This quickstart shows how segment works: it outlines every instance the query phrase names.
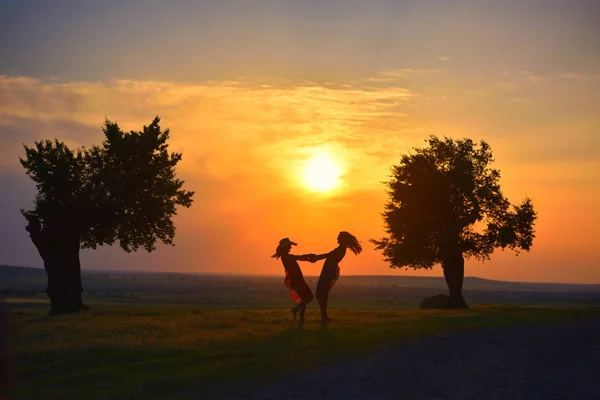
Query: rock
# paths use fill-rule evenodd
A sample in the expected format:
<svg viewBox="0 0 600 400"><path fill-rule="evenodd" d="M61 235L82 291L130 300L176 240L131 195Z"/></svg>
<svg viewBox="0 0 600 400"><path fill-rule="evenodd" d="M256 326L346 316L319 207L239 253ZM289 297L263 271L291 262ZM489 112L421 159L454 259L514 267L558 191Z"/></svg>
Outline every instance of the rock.
<svg viewBox="0 0 600 400"><path fill-rule="evenodd" d="M421 301L420 306L421 309L444 309L446 305L447 299L448 301L448 296L444 294L440 294L435 296L429 297Z"/></svg>

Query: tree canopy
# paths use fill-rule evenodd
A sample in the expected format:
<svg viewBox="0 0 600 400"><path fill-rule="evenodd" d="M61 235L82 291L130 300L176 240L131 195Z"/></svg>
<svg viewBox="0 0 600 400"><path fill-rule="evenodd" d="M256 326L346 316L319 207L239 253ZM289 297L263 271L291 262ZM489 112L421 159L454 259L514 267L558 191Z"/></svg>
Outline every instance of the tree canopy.
<svg viewBox="0 0 600 400"><path fill-rule="evenodd" d="M394 268L410 267L415 269L430 268L449 259L448 255L471 257L481 260L489 259L495 248L529 251L535 236L533 227L536 216L531 199L527 197L518 205L512 205L502 193L500 185L500 172L490 166L494 161L491 148L484 140L477 144L470 139L455 140L430 136L427 147L415 149L413 153L402 156L399 164L393 166L391 178L386 184L389 197L383 215L387 235L379 240L371 239L377 249L382 250L385 259Z"/></svg>
<svg viewBox="0 0 600 400"><path fill-rule="evenodd" d="M99 245L118 243L126 252L134 251L141 247L150 252L154 250L157 240L167 244L173 244L175 229L172 218L176 213L176 206L190 207L194 193L183 189L184 182L176 177L175 168L183 156L179 153L168 153L169 129L162 131L159 124L160 120L157 116L151 124L138 131L124 132L116 123L106 120L103 128L105 139L102 145L72 150L65 143L58 140L37 141L33 147L24 145L26 158L20 160L29 177L36 183L37 190L33 210L20 210L27 220L29 232L48 233L73 236L83 248L95 248Z"/></svg>

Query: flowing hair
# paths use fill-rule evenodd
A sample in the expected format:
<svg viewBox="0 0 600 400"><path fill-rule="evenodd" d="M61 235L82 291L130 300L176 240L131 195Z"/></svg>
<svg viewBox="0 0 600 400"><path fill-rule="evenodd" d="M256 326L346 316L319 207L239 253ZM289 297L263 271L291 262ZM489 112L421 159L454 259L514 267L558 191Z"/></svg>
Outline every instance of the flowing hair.
<svg viewBox="0 0 600 400"><path fill-rule="evenodd" d="M286 252L284 250L288 245L283 244L279 244L275 252L271 257L277 259L281 258Z"/></svg>
<svg viewBox="0 0 600 400"><path fill-rule="evenodd" d="M362 247L360 243L356 237L348 232L344 231L340 232L340 242L347 247L356 255L357 255L362 252Z"/></svg>

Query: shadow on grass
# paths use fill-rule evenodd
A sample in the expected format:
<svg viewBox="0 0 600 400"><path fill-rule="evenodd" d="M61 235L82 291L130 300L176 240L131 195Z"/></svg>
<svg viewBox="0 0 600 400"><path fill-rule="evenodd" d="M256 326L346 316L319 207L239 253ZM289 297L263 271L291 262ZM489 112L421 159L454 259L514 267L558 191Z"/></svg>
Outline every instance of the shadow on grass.
<svg viewBox="0 0 600 400"><path fill-rule="evenodd" d="M164 342L138 345L125 341L121 336L134 334L139 336L156 335L153 327L162 326L159 318L179 318L178 314L164 316L155 311L155 325L148 329L145 310L104 310L98 315L88 315L86 320L77 318L52 319L34 314L21 317L20 321L22 353L17 355L17 385L16 399L44 398L111 399L170 399L219 397L230 389L253 386L284 379L298 373L314 371L337 362L342 363L387 347L422 338L454 332L518 324L559 322L572 319L600 316L599 308L561 308L495 306L456 311L383 311L337 312L332 315L334 321L328 329L320 329L315 321L309 320L305 330L291 329L293 322L285 319L268 319L269 315L258 312L233 315L239 321L250 321L248 335L224 340L221 331L238 329L234 325L220 326L227 322L208 313L185 312L192 318L202 318L198 323L210 325L213 339L198 346L177 344L177 338L167 337ZM136 320L136 325L117 329L113 325L109 342L89 340L57 350L62 341L69 340L69 335L78 334L74 324L98 324L99 328L116 317ZM277 324L279 331L270 330L271 324ZM49 321L59 321L61 325L48 325ZM44 346L44 341L52 341L52 346ZM181 336L191 332L175 332ZM57 330L65 333L55 337ZM196 326L194 320L187 326Z"/></svg>

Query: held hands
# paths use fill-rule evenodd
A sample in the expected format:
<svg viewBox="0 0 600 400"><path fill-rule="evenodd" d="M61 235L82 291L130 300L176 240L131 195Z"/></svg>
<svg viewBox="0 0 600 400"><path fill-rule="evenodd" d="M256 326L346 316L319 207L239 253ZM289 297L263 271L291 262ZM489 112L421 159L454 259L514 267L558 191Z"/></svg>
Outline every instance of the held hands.
<svg viewBox="0 0 600 400"><path fill-rule="evenodd" d="M308 258L309 262L314 263L318 260L316 255L312 253L311 252L308 256Z"/></svg>

